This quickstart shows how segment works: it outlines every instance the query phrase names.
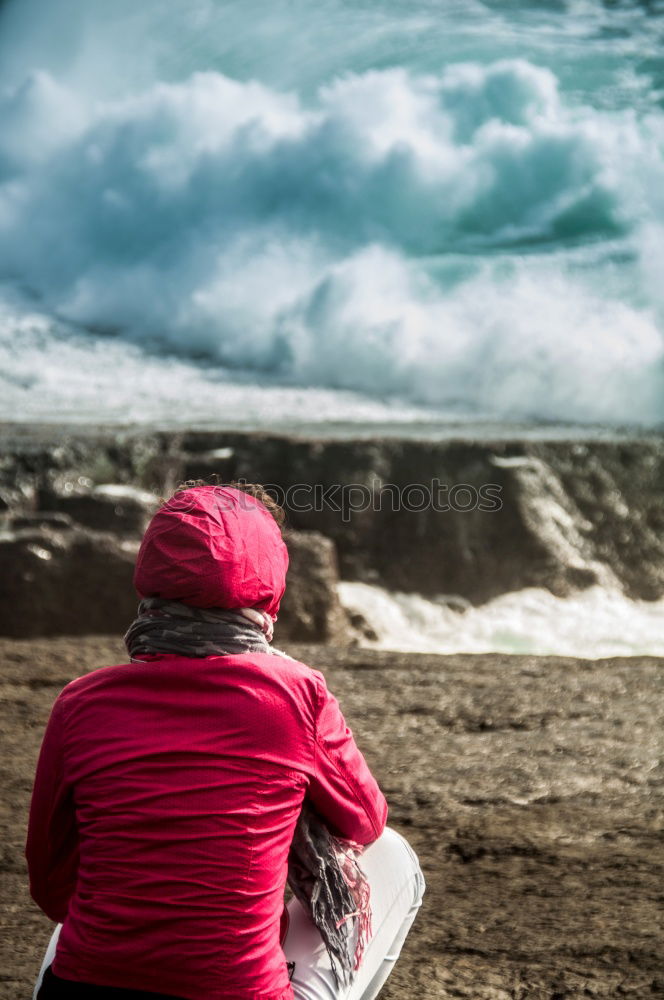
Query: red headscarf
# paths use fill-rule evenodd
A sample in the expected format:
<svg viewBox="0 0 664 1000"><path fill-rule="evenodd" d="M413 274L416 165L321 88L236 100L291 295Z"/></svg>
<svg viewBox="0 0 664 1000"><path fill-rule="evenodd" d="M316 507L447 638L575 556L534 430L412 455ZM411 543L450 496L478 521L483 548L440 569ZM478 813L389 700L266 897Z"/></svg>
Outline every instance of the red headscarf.
<svg viewBox="0 0 664 1000"><path fill-rule="evenodd" d="M249 494L235 488L223 486L202 486L179 491L151 519L139 551L133 582L140 597L159 597L203 608L259 608L275 619L285 588L288 554L278 525L264 504Z"/></svg>

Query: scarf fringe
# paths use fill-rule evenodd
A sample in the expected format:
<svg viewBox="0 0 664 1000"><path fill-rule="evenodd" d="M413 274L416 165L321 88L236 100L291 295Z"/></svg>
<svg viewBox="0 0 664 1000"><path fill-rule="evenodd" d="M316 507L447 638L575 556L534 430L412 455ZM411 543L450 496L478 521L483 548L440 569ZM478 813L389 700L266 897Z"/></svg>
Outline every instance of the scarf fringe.
<svg viewBox="0 0 664 1000"><path fill-rule="evenodd" d="M289 859L288 881L295 895L310 913L324 940L330 959L332 971L338 986L348 986L352 982L353 972L358 969L371 934L371 915L369 886L357 860L362 851L361 845L333 836L313 808L305 802L294 836Z"/></svg>

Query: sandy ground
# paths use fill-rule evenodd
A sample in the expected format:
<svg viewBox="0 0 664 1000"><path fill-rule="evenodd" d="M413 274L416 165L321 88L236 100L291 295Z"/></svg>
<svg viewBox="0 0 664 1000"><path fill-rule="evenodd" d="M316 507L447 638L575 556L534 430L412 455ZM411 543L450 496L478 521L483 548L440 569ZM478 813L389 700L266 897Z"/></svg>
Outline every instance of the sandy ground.
<svg viewBox="0 0 664 1000"><path fill-rule="evenodd" d="M428 885L424 906L393 975L382 995L384 999L563 1000L588 997L645 999L664 995L662 795L662 661L646 658L587 661L550 657L428 656L314 648L290 651L324 671L391 803L391 823L406 835L419 853ZM93 638L0 642L4 789L2 809L2 954L0 958L0 998L28 998L51 926L28 898L23 852L27 809L36 755L51 703L62 685L84 670L125 659L118 640Z"/></svg>

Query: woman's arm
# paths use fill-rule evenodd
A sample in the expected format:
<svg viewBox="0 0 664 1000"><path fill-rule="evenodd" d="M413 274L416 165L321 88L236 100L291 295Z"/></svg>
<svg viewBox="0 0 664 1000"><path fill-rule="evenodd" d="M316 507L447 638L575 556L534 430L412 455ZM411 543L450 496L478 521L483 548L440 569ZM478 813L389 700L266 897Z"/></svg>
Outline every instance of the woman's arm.
<svg viewBox="0 0 664 1000"><path fill-rule="evenodd" d="M322 675L316 674L319 679L316 719L314 771L308 791L309 798L332 832L338 836L366 845L377 839L384 832L387 816L387 803L363 756L355 743L351 730L347 726L336 699L328 690Z"/></svg>
<svg viewBox="0 0 664 1000"><path fill-rule="evenodd" d="M26 849L31 896L50 919L60 922L66 917L69 900L75 887L78 864L78 839L72 791L65 778L64 765L62 702L61 697L55 702L45 733L38 762L31 804Z"/></svg>

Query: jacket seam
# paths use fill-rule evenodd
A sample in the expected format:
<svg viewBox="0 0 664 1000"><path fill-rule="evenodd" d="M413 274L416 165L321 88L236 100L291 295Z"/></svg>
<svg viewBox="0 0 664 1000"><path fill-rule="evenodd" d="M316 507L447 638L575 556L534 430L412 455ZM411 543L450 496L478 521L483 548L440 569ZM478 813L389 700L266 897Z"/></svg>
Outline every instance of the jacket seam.
<svg viewBox="0 0 664 1000"><path fill-rule="evenodd" d="M52 714L56 723L56 730L58 741L56 749L57 759L57 793L62 794L63 788L68 785L66 769L65 765L68 722L68 713L65 699L61 693L56 700L52 709ZM53 877L50 866L44 873L43 888L50 909ZM53 808L53 798L49 804L49 827L45 833L47 844L49 851L51 838L50 829L50 814Z"/></svg>
<svg viewBox="0 0 664 1000"><path fill-rule="evenodd" d="M69 722L69 708L67 705L67 700L63 692L59 697L58 702L60 710L61 720L61 735L60 758L60 765L63 781L67 783L66 762L66 751L68 738Z"/></svg>
<svg viewBox="0 0 664 1000"><path fill-rule="evenodd" d="M322 752L339 775L345 782L364 811L376 836L380 836L379 828L372 815L373 811L370 806L370 799L356 782L355 778L333 758L331 754L320 741L318 725L319 711L319 692L316 688L316 711L314 740L315 750ZM316 756L315 752L314 757L314 773L317 773Z"/></svg>
<svg viewBox="0 0 664 1000"><path fill-rule="evenodd" d="M364 811L377 838L380 835L378 826L374 821L372 814L373 811L370 806L370 799L356 782L354 778L332 757L329 751L317 741L319 748L337 772L343 779Z"/></svg>

